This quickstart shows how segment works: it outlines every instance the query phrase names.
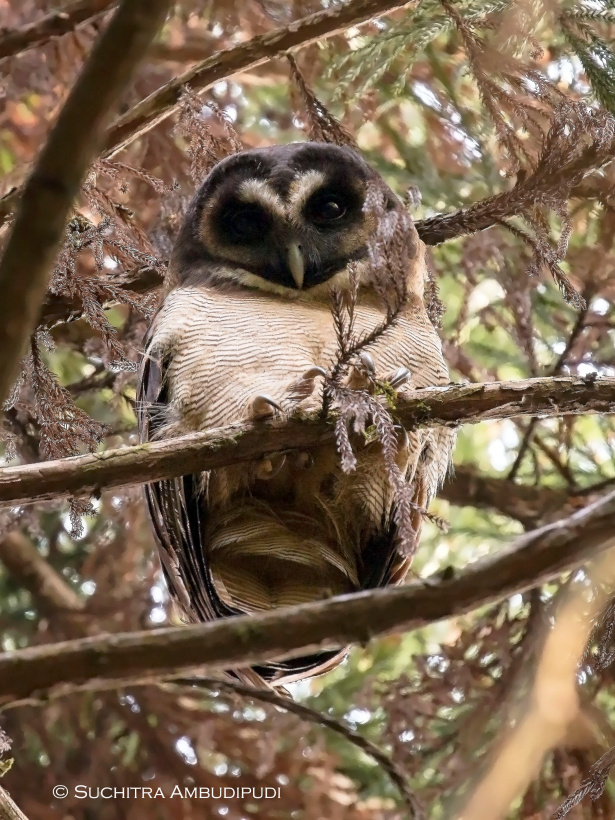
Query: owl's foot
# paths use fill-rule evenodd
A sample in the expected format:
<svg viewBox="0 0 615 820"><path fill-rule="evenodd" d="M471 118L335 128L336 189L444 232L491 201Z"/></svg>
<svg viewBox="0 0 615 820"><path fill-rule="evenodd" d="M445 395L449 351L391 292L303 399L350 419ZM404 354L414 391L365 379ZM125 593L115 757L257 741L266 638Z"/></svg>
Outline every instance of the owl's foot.
<svg viewBox="0 0 615 820"><path fill-rule="evenodd" d="M324 368L317 366L313 366L304 372L299 379L291 384L288 389L288 396L291 402L295 404L311 396L314 391L316 378L320 377L325 378L327 374Z"/></svg>
<svg viewBox="0 0 615 820"><path fill-rule="evenodd" d="M356 363L351 368L347 381L347 385L350 389L357 390L365 390L374 384L375 376L375 365L373 359L369 353L363 351L358 354Z"/></svg>
<svg viewBox="0 0 615 820"><path fill-rule="evenodd" d="M281 413L283 409L274 401L276 400L265 394L257 395L252 401L250 407L250 418L253 420L259 420L271 417L278 412Z"/></svg>
<svg viewBox="0 0 615 820"><path fill-rule="evenodd" d="M411 373L409 369L405 367L400 367L390 376L385 378L384 381L386 383L392 388L396 390L408 382L411 376Z"/></svg>

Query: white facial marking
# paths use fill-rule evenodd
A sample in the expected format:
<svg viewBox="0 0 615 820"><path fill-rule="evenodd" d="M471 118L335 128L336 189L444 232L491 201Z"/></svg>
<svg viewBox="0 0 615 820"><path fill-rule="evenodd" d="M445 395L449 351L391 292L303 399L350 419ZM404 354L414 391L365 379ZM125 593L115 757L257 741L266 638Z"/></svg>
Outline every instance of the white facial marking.
<svg viewBox="0 0 615 820"><path fill-rule="evenodd" d="M277 217L284 219L286 218L286 208L284 203L280 196L270 187L266 181L258 179L251 179L243 182L240 186L238 192L238 196L241 201L246 202L259 204L266 210Z"/></svg>
<svg viewBox="0 0 615 820"><path fill-rule="evenodd" d="M324 184L326 177L322 172L314 170L310 170L298 176L290 185L288 197L288 214L292 221L299 221L301 212L310 196Z"/></svg>

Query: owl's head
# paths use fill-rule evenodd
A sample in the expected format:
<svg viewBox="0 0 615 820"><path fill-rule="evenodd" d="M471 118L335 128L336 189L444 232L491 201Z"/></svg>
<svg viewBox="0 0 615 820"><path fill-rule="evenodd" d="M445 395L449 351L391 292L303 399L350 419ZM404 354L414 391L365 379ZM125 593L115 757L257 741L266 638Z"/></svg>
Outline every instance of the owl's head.
<svg viewBox="0 0 615 820"><path fill-rule="evenodd" d="M307 142L245 151L221 161L208 175L190 205L173 253L172 266L175 282L192 285L207 279L232 281L241 286L266 290L293 297L328 292L331 281L347 275L350 263L365 264L367 257L367 242L377 228L377 218L363 208L370 182L376 181L385 192L385 208L392 209L402 207L398 199L360 155L349 147Z"/></svg>

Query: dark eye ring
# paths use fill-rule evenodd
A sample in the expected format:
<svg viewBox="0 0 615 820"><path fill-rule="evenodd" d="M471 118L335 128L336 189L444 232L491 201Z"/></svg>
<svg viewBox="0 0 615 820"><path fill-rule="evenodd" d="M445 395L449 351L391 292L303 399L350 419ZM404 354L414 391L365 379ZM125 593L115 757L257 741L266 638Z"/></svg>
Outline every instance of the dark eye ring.
<svg viewBox="0 0 615 820"><path fill-rule="evenodd" d="M270 223L268 215L257 205L246 204L237 206L229 209L224 215L224 223L229 232L236 238L245 240L255 238L262 235L269 229Z"/></svg>
<svg viewBox="0 0 615 820"><path fill-rule="evenodd" d="M308 219L315 224L320 225L325 225L340 219L346 214L347 208L346 204L342 198L334 194L326 193L313 198L308 205L307 212Z"/></svg>

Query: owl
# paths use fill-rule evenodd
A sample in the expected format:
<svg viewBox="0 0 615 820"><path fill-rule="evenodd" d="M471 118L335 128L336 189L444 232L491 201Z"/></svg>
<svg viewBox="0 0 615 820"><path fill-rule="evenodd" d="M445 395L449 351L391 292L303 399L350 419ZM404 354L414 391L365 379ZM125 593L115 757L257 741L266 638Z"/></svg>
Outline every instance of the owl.
<svg viewBox="0 0 615 820"><path fill-rule="evenodd" d="M147 335L139 382L140 434L143 442L244 422L265 423L268 417L316 410L322 406L322 385L341 357L331 295L354 293L353 332L374 340L363 347L345 378L349 388L360 390L382 382L400 392L449 382L439 337L426 312L423 297L425 276L424 249L408 217L412 238L404 265L406 300L395 322L379 335L386 312L386 294L373 275L372 245L379 221L365 204L369 192L376 184L386 213L405 212L402 204L360 154L351 147L309 142L243 151L221 161L211 170L190 204L173 251L165 294ZM408 552L401 548L395 508L396 500L379 443L362 440L356 447L356 470L343 470L335 442L312 450L276 454L253 462L151 483L145 490L166 583L187 621L209 621L238 614L250 614L402 582L409 568ZM412 527L418 539L422 515L447 471L454 434L445 428L400 429L395 461L411 490ZM346 650L342 648L240 670L240 678L276 686L325 671L340 662Z"/></svg>

